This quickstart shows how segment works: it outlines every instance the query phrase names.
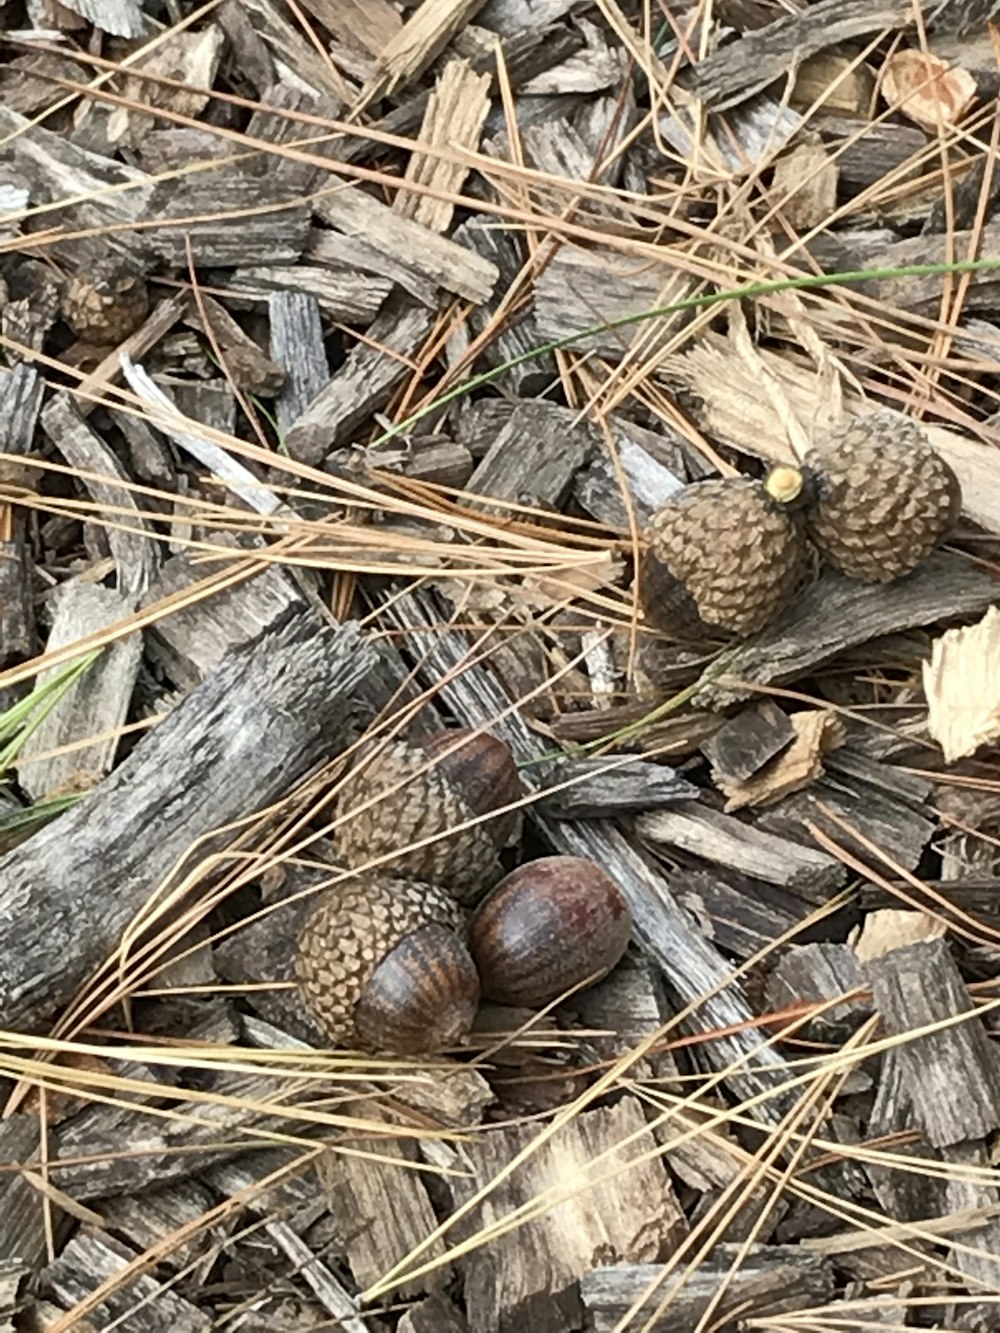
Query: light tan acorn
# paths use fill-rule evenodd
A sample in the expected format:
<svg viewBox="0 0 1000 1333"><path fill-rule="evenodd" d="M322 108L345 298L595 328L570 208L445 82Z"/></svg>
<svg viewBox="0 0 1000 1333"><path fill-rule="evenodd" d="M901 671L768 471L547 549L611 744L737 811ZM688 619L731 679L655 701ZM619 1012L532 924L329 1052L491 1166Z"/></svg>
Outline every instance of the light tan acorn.
<svg viewBox="0 0 1000 1333"><path fill-rule="evenodd" d="M463 940L463 912L445 891L430 885L389 877L357 877L322 892L301 927L294 968L301 999L333 1044L405 1055L436 1053L457 1044L469 1033L479 1002L478 974Z"/></svg>
<svg viewBox="0 0 1000 1333"><path fill-rule="evenodd" d="M506 877L475 913L469 926L469 948L479 972L483 997L504 1004L540 1007L580 983L597 981L617 964L627 948L633 922L628 904L615 883L597 864L583 857L553 856L526 863Z"/></svg>
<svg viewBox="0 0 1000 1333"><path fill-rule="evenodd" d="M339 851L350 866L362 867L371 861L513 803L524 793L510 749L495 737L464 729L444 731L419 742L397 741L377 751L347 781L338 802L338 814L346 817L337 829ZM394 857L385 867L390 873L444 886L462 903L474 903L502 874L497 855L517 825L519 815L514 810Z"/></svg>
<svg viewBox="0 0 1000 1333"><path fill-rule="evenodd" d="M805 465L814 480L807 515L809 535L828 563L849 577L868 582L888 582L910 573L953 528L961 512L961 488L953 471L914 422L893 413L876 412L845 421L806 456Z"/></svg>
<svg viewBox="0 0 1000 1333"><path fill-rule="evenodd" d="M787 605L804 572L808 550L802 508L805 501L805 479L800 469L784 465L773 468L763 481L745 477L722 478L693 483L677 492L652 516L646 535L646 551L640 573L642 602L647 621L655 627L680 635L703 632L711 626L744 637L763 628Z"/></svg>

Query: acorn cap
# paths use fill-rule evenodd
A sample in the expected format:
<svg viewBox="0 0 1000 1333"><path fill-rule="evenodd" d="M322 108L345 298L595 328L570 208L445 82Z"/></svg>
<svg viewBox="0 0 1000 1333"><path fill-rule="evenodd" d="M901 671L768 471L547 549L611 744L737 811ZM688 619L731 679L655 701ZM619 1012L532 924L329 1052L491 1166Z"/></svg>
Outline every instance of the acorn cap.
<svg viewBox="0 0 1000 1333"><path fill-rule="evenodd" d="M348 779L338 801L338 813L347 817L337 830L339 851L350 865L359 866L437 834L442 834L517 800L524 793L510 749L495 737L466 730L445 731L418 744L399 740L373 753L368 762ZM502 873L497 856L518 817L514 814L487 820L394 857L386 868L392 873L447 887L462 903L476 901Z"/></svg>
<svg viewBox="0 0 1000 1333"><path fill-rule="evenodd" d="M808 534L829 563L847 576L868 582L887 582L911 572L953 528L961 512L961 491L956 475L915 423L895 414L878 412L845 421L804 460L815 481L815 494L808 512Z"/></svg>
<svg viewBox="0 0 1000 1333"><path fill-rule="evenodd" d="M479 999L478 977L460 934L464 930L463 912L447 893L431 885L387 877L351 879L322 892L301 927L293 970L304 1003L333 1044L410 1054L441 1050L459 1040L470 1029Z"/></svg>
<svg viewBox="0 0 1000 1333"><path fill-rule="evenodd" d="M714 626L744 637L768 624L786 606L803 572L807 549L799 502L804 493L804 478L798 468L784 466L774 469L765 481L738 477L697 482L678 491L654 514L647 531L647 552L641 568L643 605L650 624L683 635L700 626Z"/></svg>

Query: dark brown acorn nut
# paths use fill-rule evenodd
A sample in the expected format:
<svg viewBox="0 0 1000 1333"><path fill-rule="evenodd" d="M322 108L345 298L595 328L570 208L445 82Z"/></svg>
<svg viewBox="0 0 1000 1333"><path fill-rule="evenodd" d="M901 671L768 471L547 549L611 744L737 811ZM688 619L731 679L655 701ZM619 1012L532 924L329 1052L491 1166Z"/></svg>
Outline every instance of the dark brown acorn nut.
<svg viewBox="0 0 1000 1333"><path fill-rule="evenodd" d="M524 791L509 747L492 736L464 729L444 731L416 744L400 740L373 754L369 762L348 780L338 801L338 814L347 816L338 828L338 847L348 864L358 866L436 834L441 834L518 800ZM388 868L390 872L443 886L464 903L474 903L501 874L498 854L518 823L518 811L511 811L394 857Z"/></svg>
<svg viewBox="0 0 1000 1333"><path fill-rule="evenodd" d="M890 412L876 412L844 422L806 456L805 465L815 478L815 493L808 512L809 535L830 565L849 577L868 582L888 582L910 573L953 528L962 508L961 488L956 475L914 422Z"/></svg>
<svg viewBox="0 0 1000 1333"><path fill-rule="evenodd" d="M527 863L507 876L475 913L469 928L469 948L479 972L483 996L498 1003L540 1007L581 983L597 981L615 966L626 950L633 922L628 904L612 879L591 860L567 856L554 856Z"/></svg>
<svg viewBox="0 0 1000 1333"><path fill-rule="evenodd" d="M803 574L808 551L802 509L805 480L798 467L776 466L763 481L742 477L712 479L688 485L671 497L652 517L646 535L647 547L640 573L643 608L649 624L683 637L717 628L744 637L766 626L786 606Z"/></svg>
<svg viewBox="0 0 1000 1333"><path fill-rule="evenodd" d="M479 1002L479 983L476 969L460 933L464 926L462 910L442 889L406 880L374 877L351 879L322 893L301 927L294 967L298 989L313 1018L334 1044L404 1055L432 1054L457 1044L469 1033Z"/></svg>

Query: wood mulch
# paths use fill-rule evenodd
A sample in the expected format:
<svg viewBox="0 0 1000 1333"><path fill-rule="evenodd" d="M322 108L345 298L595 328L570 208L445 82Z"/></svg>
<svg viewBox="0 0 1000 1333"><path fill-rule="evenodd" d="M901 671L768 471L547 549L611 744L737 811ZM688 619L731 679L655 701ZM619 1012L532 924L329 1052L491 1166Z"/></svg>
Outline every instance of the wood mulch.
<svg viewBox="0 0 1000 1333"><path fill-rule="evenodd" d="M7 0L0 11L0 741L0 887L0 1330L343 1330L347 1333L568 1333L572 1330L1000 1329L1000 949L1000 453L1000 270L895 272L1000 254L996 15L994 0L656 0ZM484 727L511 747L527 787L520 854L590 856L619 883L635 919L629 954L607 979L544 1013L484 1004L466 1050L426 1062L329 1054L289 978L302 909L337 863L333 800L354 742L388 724L415 738L441 727ZM876 406L914 417L961 480L964 508L958 532L905 580L867 586L818 569L781 618L748 640L695 645L649 629L635 595L635 559L648 518L684 484L795 460L825 426ZM66 690L25 728L31 688Z"/></svg>

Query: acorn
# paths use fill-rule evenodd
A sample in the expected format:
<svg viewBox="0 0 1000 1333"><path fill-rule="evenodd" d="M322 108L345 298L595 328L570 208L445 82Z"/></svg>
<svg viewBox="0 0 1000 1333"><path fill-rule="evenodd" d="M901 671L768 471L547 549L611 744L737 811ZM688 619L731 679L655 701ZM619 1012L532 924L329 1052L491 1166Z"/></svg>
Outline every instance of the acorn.
<svg viewBox="0 0 1000 1333"><path fill-rule="evenodd" d="M484 999L516 1006L541 1007L579 984L597 982L615 966L625 952L631 933L632 918L628 903L612 879L594 861L570 856L554 856L527 863L507 876L475 913L469 927L469 949L478 970Z"/></svg>
<svg viewBox="0 0 1000 1333"><path fill-rule="evenodd" d="M511 804L524 794L510 748L494 737L467 729L444 731L419 742L397 741L372 753L369 762L350 777L338 801L338 814L347 816L337 829L339 852L351 866L361 866L377 858ZM389 867L391 872L445 887L462 903L474 903L502 873L497 855L518 825L519 813L515 809L394 857Z"/></svg>
<svg viewBox="0 0 1000 1333"><path fill-rule="evenodd" d="M850 577L867 582L888 582L910 573L953 528L961 512L961 489L957 477L914 422L889 412L876 412L841 423L822 444L811 450L804 461L815 482L807 517L809 536L831 566Z"/></svg>
<svg viewBox="0 0 1000 1333"><path fill-rule="evenodd" d="M293 970L304 1004L333 1044L403 1055L432 1054L457 1044L467 1036L477 1011L480 989L477 971L462 938L463 913L449 895L435 886L389 877L350 879L323 892L301 926Z"/></svg>
<svg viewBox="0 0 1000 1333"><path fill-rule="evenodd" d="M714 627L744 637L764 627L786 606L805 570L808 551L803 515L807 481L799 468L783 465L773 468L763 482L746 477L720 478L694 483L677 492L652 517L646 535L647 547L640 573L643 607L649 624L681 636L703 633Z"/></svg>

